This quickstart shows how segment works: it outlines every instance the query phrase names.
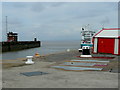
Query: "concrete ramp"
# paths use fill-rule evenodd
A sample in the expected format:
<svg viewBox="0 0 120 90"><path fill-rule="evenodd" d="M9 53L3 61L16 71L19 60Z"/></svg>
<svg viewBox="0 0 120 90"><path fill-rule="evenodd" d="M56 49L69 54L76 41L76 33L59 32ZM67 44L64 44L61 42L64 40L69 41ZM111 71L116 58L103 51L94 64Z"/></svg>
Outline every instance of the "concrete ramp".
<svg viewBox="0 0 120 90"><path fill-rule="evenodd" d="M104 68L94 68L82 67L77 67L65 66L51 66L54 68L66 70L77 70L75 71L80 70L91 70L100 71Z"/></svg>
<svg viewBox="0 0 120 90"><path fill-rule="evenodd" d="M76 61L89 62L98 62L109 63L109 61L105 61L95 60L69 60L72 61Z"/></svg>
<svg viewBox="0 0 120 90"><path fill-rule="evenodd" d="M95 60L69 60L71 61L66 61L62 63L57 65L51 66L53 68L65 70L78 71L99 71L103 70L104 67L108 65L109 61L105 61Z"/></svg>
<svg viewBox="0 0 120 90"><path fill-rule="evenodd" d="M59 65L67 65L80 66L93 66L97 63L86 63L74 62L65 62L62 64Z"/></svg>

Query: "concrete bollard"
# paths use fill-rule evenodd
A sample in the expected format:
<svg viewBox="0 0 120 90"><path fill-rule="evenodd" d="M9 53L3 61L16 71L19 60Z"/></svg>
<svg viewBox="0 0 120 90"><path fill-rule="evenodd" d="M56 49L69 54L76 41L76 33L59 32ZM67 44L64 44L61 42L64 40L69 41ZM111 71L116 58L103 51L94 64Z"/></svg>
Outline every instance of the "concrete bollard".
<svg viewBox="0 0 120 90"><path fill-rule="evenodd" d="M81 57L92 57L90 53L90 46L83 46L82 49L82 53Z"/></svg>
<svg viewBox="0 0 120 90"><path fill-rule="evenodd" d="M32 60L33 56L26 56L27 60L25 63L26 64L34 64L34 62Z"/></svg>

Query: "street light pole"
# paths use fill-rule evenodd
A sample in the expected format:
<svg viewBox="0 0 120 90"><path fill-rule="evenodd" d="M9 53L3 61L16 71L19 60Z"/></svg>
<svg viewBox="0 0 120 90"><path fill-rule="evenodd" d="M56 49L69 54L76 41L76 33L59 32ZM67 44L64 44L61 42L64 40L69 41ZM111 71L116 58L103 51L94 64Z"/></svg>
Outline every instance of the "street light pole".
<svg viewBox="0 0 120 90"><path fill-rule="evenodd" d="M7 42L7 37L8 27L7 22L8 24L7 19L7 15L6 18L6 40Z"/></svg>

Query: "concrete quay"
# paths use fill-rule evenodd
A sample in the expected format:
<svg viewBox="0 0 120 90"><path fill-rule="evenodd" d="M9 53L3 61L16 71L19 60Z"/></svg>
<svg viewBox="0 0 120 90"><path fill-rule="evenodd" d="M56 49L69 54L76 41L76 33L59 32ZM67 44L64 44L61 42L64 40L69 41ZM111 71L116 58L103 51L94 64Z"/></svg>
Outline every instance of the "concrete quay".
<svg viewBox="0 0 120 90"><path fill-rule="evenodd" d="M80 59L81 60L85 58L81 58L75 57L81 54L77 51L71 51L69 52L64 52L42 56L34 58L33 61L36 63L32 65L24 65L24 64L19 66L19 65L17 66L3 67L2 72L2 82L3 88L118 88L118 73L114 72L109 72L109 68L110 70L111 68L116 70L117 68L117 57L114 58L109 60L110 62L109 66L104 69L107 71L80 71L82 72L68 71L60 70L48 67L52 65L61 63L67 60L78 59ZM36 71L46 72L49 74L34 76L28 77L20 74L20 73L27 72L33 72ZM25 62L25 58L24 60L17 60L15 61L20 63L20 64ZM3 63L7 63L7 61L3 61ZM88 60L91 58L87 58ZM98 60L102 60L104 59L100 59ZM95 60L94 58L93 60ZM106 60L105 58L104 60Z"/></svg>

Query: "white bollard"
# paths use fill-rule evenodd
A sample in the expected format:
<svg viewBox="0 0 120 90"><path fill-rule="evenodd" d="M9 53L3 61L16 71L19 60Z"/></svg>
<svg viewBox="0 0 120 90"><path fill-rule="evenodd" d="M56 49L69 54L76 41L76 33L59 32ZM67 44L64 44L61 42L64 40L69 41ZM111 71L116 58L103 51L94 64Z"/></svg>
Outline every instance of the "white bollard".
<svg viewBox="0 0 120 90"><path fill-rule="evenodd" d="M70 49L67 49L67 52L70 52Z"/></svg>
<svg viewBox="0 0 120 90"><path fill-rule="evenodd" d="M33 56L26 56L27 60L25 63L26 64L34 64L34 62L32 60Z"/></svg>
<svg viewBox="0 0 120 90"><path fill-rule="evenodd" d="M90 46L83 46L82 49L82 55L79 57L92 57L90 54Z"/></svg>

